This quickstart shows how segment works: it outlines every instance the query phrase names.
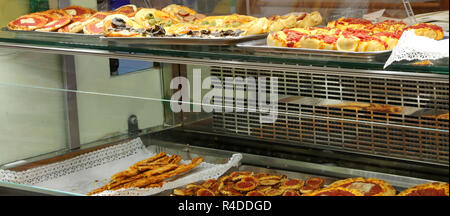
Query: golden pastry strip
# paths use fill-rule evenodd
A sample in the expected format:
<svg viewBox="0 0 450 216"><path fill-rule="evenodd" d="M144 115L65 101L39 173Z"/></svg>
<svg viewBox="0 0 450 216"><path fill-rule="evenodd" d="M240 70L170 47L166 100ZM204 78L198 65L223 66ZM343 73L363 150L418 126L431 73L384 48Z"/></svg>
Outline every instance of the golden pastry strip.
<svg viewBox="0 0 450 216"><path fill-rule="evenodd" d="M180 174L184 173L198 166L203 160L201 157L195 158L188 164L180 164L181 156L177 155L173 155L169 157L166 153L162 152L150 158L135 163L126 170L113 175L110 182L104 186L90 192L87 194L90 195L97 194L107 190L118 190L124 188L146 188L161 187L168 179Z"/></svg>

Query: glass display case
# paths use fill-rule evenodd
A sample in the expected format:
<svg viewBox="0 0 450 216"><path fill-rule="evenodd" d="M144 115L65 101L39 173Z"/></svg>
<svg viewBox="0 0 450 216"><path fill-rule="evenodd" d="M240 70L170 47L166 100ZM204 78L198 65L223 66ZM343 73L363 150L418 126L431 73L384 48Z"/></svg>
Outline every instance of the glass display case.
<svg viewBox="0 0 450 216"><path fill-rule="evenodd" d="M399 192L407 188L424 183L449 181L449 122L448 118L449 90L449 57L431 60L429 65L419 65L412 61L401 61L384 68L390 53L372 56L356 55L328 55L304 52L300 53L263 51L245 45L252 41L234 44L147 43L143 40L114 40L80 34L67 34L11 31L4 28L0 32L0 114L2 121L0 125L0 194L85 195L72 188L51 187L5 180L9 174L38 169L52 177L52 165L59 164L138 139L144 146L191 159L200 155L208 163L222 163L237 153L243 156L238 165L230 170L262 169L293 173L305 179L318 175L329 184L339 179L359 177L381 179L390 183ZM127 1L139 7L160 9L170 4L184 5L208 16L238 13L260 18L291 13L318 11L323 18L321 26L341 17L364 17L371 13L384 10L383 16L408 22L424 13L434 14L438 11L448 11L448 1L370 1L311 1L207 0L189 1L149 1ZM31 6L28 0L0 1L0 22L3 27L19 16L30 13ZM75 4L100 11L111 10L114 1L77 0ZM49 8L62 8L72 5L74 1L49 1ZM448 15L446 22L439 23L448 39ZM78 164L63 172L73 173ZM154 195L169 195L171 189ZM407 12L410 5L413 15ZM128 166L136 162L130 160Z"/></svg>

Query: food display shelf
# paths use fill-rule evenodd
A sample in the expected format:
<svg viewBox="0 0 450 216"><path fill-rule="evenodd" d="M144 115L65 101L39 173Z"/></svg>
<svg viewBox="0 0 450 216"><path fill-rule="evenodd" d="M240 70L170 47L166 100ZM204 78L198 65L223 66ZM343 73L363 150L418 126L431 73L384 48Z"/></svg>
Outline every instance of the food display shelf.
<svg viewBox="0 0 450 216"><path fill-rule="evenodd" d="M264 172L276 174L282 174L292 178L297 178L305 180L311 177L322 177L325 181L326 185L340 179L358 177L373 178L378 178L386 181L393 185L399 191L415 185L432 182L433 180L423 179L369 171L342 167L325 164L319 164L278 158L251 154L242 153L243 157L240 166L231 169L225 173L225 175L235 171L243 171ZM188 160L199 156L204 158L206 162L219 164L223 163L236 152L229 151L196 146L155 139L151 139L152 145L150 146L160 152L165 152L170 155L175 154L179 155L184 159ZM6 187L12 189L16 189L23 192L32 192L40 194L53 195L67 195L82 196L85 194L80 194L37 187L35 186L21 185L5 182L0 182L0 187ZM160 196L170 195L172 190L168 190L155 195ZM143 138L144 144L150 140ZM21 169L20 166L11 169L14 170ZM192 183L196 182L186 182L186 185Z"/></svg>
<svg viewBox="0 0 450 216"><path fill-rule="evenodd" d="M371 61L358 58L342 58L334 56L324 56L298 55L260 52L244 49L235 45L221 46L207 45L203 46L193 45L160 45L150 44L146 45L129 43L109 43L108 41L93 37L89 38L69 37L60 38L53 36L28 36L9 31L0 31L0 47L7 48L22 49L39 52L49 52L58 54L75 55L99 55L118 58L125 58L164 62L168 63L191 64L214 66L220 65L225 66L233 65L237 67L244 67L249 68L253 67L280 68L294 68L296 69L304 67L336 68L340 70L364 70L364 73L370 73L374 71L387 74L400 73L410 77L411 75L424 77L429 76L443 75L448 77L448 58L433 61L433 65L429 66L422 66L414 65L410 62L403 62L395 63L385 70L383 68L388 56Z"/></svg>

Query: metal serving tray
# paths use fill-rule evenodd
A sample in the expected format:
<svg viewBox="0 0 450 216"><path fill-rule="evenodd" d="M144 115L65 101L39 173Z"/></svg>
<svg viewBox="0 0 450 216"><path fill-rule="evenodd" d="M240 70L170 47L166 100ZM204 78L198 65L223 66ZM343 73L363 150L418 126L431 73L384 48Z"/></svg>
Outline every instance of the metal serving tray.
<svg viewBox="0 0 450 216"><path fill-rule="evenodd" d="M191 37L101 37L101 39L109 42L115 44L132 44L137 45L135 44L144 45L221 45L219 46L228 45L233 45L244 42L249 41L261 39L267 37L267 34L263 34L259 35L254 35L238 37L209 38Z"/></svg>
<svg viewBox="0 0 450 216"><path fill-rule="evenodd" d="M16 33L18 37L30 38L31 37L53 37L70 39L71 38L98 38L104 35L102 34L94 34L88 35L90 34L76 33L71 33L51 32L29 31L19 30L11 30L6 27L4 27L0 30L5 31L12 32Z"/></svg>
<svg viewBox="0 0 450 216"><path fill-rule="evenodd" d="M319 56L342 57L350 58L367 59L373 59L385 56L389 56L392 50L381 51L373 52L351 52L347 51L325 50L313 49L299 48L295 48L275 47L267 46L267 43L265 39L263 40L259 40L249 41L237 44L238 47L243 48L257 52L272 53L292 54L309 55Z"/></svg>

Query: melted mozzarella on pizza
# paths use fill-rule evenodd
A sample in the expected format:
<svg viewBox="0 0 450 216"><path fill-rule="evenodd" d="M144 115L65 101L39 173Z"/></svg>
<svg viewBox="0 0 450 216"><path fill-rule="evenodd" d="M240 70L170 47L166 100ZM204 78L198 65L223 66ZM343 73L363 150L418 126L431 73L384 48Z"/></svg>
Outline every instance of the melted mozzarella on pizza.
<svg viewBox="0 0 450 216"><path fill-rule="evenodd" d="M35 23L35 19L31 18L26 18L28 19L21 19L20 22L22 24L34 24Z"/></svg>
<svg viewBox="0 0 450 216"><path fill-rule="evenodd" d="M366 193L370 192L370 190L376 185L372 183L356 182L355 182L346 187L346 188L350 189L354 189L360 191L365 194Z"/></svg>
<svg viewBox="0 0 450 216"><path fill-rule="evenodd" d="M77 11L74 9L66 9L65 12L70 15L72 16L76 16L77 15Z"/></svg>

